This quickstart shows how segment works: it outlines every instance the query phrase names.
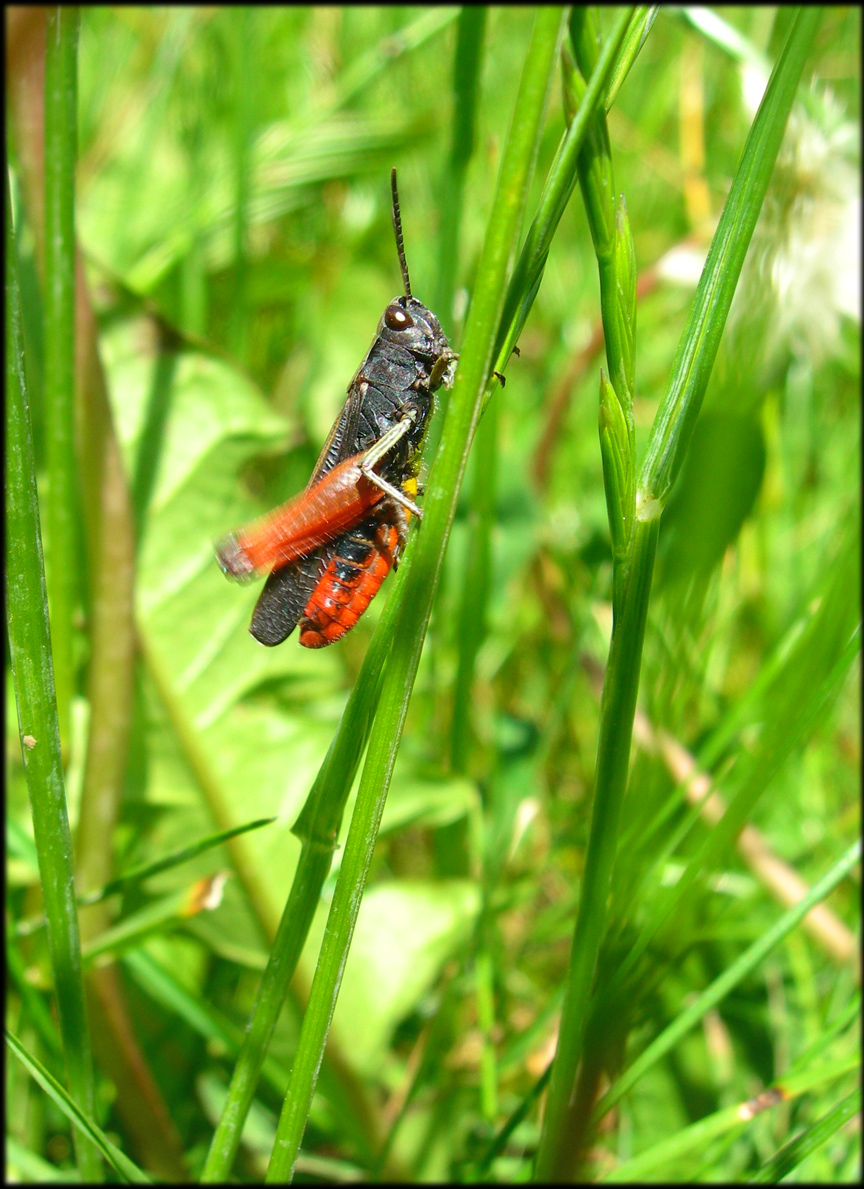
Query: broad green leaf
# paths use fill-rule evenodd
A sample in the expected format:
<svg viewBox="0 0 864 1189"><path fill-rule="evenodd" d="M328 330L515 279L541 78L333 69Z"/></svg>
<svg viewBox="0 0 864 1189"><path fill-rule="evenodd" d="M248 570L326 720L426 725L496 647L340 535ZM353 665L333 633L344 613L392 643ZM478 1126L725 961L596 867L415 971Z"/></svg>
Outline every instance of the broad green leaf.
<svg viewBox="0 0 864 1189"><path fill-rule="evenodd" d="M364 896L344 974L343 989L333 1019L333 1029L348 1059L356 1069L368 1075L380 1073L390 1039L395 1026L416 1007L448 959L460 957L473 929L480 902L479 887L467 881L426 882L422 881L402 881L376 885ZM316 916L302 964L307 965L307 955L317 955L327 915L322 909Z"/></svg>

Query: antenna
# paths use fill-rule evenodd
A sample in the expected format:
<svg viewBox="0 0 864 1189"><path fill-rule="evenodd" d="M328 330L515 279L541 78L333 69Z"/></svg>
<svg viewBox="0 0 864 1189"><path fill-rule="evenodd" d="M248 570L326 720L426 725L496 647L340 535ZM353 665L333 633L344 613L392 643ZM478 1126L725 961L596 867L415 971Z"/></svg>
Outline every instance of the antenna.
<svg viewBox="0 0 864 1189"><path fill-rule="evenodd" d="M412 297L408 269L405 254L400 210L397 185L397 175L396 170L394 166L391 170L392 213L397 249L406 296Z"/></svg>

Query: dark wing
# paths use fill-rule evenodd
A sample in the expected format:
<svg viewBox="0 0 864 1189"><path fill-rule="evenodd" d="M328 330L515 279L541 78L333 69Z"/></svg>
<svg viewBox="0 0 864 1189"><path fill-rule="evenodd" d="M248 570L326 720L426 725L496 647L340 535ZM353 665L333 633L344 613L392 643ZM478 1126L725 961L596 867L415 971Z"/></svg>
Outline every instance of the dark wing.
<svg viewBox="0 0 864 1189"><path fill-rule="evenodd" d="M338 538L296 561L271 572L256 603L249 630L253 637L265 646L274 646L280 644L291 634L302 616L310 598L328 565L337 544Z"/></svg>
<svg viewBox="0 0 864 1189"><path fill-rule="evenodd" d="M358 452L361 447L357 443L360 424L360 413L364 395L361 386L360 376L362 369L362 364L348 388L347 398L322 448L308 484L307 489L340 462Z"/></svg>

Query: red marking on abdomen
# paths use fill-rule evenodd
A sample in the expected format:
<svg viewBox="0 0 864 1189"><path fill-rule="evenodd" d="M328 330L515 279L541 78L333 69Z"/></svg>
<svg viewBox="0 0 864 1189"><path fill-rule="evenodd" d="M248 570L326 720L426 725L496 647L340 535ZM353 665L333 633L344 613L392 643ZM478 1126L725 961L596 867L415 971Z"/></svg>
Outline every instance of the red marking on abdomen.
<svg viewBox="0 0 864 1189"><path fill-rule="evenodd" d="M380 588L396 559L399 533L393 524L370 519L353 531L345 534L308 602L300 626L300 645L309 648L320 648L338 641L354 626Z"/></svg>

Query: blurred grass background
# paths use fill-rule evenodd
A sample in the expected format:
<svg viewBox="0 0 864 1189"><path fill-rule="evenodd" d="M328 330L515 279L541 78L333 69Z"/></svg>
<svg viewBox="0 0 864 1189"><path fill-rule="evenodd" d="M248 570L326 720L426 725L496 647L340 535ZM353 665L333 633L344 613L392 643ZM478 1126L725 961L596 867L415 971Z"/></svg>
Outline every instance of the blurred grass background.
<svg viewBox="0 0 864 1189"><path fill-rule="evenodd" d="M212 556L212 540L302 487L399 276L389 211L388 168L397 165L411 285L436 311L457 349L533 15L529 9L489 9L482 47L476 130L455 261L441 255L453 120L452 82L457 10L395 8L84 9L80 33L77 228L99 317L100 349L136 512L138 628L207 752L232 823L276 813L279 823L242 841L263 895L253 911L235 879L216 908L118 943L130 1016L193 1173L201 1164L232 1063L224 1039L203 1027L183 996L243 1028L266 953L263 923L278 920L299 846L289 831L322 760L388 590L341 645L324 652L260 648L245 631L257 591L227 585ZM305 1142L307 1174L348 1179L397 1122L390 1152L403 1174L425 1180L467 1176L550 1059L587 831L598 720L598 683L609 641L611 561L597 437L599 347L596 264L578 193L557 233L537 299L500 393L491 588L476 668L464 770L450 770L451 694L461 646L453 631L471 509L463 496L333 1029L334 1062L323 1077ZM752 817L773 852L810 883L859 832L860 709L857 647L848 648L860 618L860 14L853 8L826 8L808 68L819 82L796 106L683 475L663 520L640 688L643 730L637 733L610 928L609 968L643 931L709 825L689 811L665 738L685 748L729 795L748 781L764 792ZM777 52L773 9L725 10L739 41L685 11L662 11L608 118L617 187L626 196L640 275L635 423L641 449L663 391L699 269L758 100L758 56ZM857 970L811 935L797 934L624 1100L596 1155L595 1175L784 1075L857 997ZM652 943L635 980L605 1005L615 1043L650 1038L780 911L753 861L729 848L679 919ZM213 822L150 667L140 670L122 817L111 845L117 871L151 860L211 830ZM822 1086L665 1175L742 1177L836 1101ZM14 1069L10 1129L17 1146L63 1167L70 1152L65 1124ZM41 339L37 271L25 213L20 242L28 375L40 449ZM279 1069L262 1085L236 1171L253 1180L265 1167L281 1097ZM214 872L212 854L154 879L120 906L123 919ZM841 1131L801 1169L808 1180L846 1180L858 1166L856 1135ZM87 636L79 630L69 789L73 819L82 781ZM536 1109L492 1167L496 1179L523 1179L538 1137ZM14 848L9 897L14 918L36 911L33 865ZM564 127L561 94L552 92L529 215ZM7 699L10 811L23 822L26 805L11 698ZM299 1009L284 1011L273 1056L290 1069ZM847 880L831 904L854 932L858 896ZM314 964L324 916L306 951L298 998ZM103 1123L124 1132L105 1089ZM27 1009L13 996L19 1031L27 1033ZM480 931L485 974L474 968Z"/></svg>

